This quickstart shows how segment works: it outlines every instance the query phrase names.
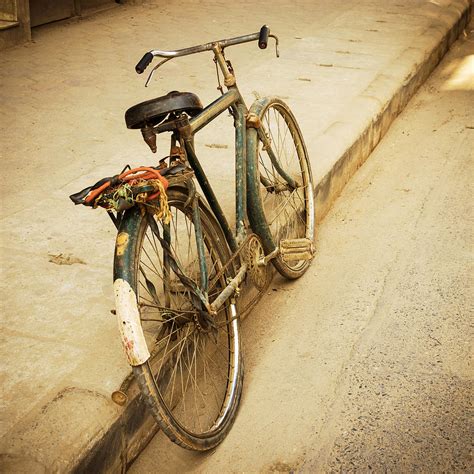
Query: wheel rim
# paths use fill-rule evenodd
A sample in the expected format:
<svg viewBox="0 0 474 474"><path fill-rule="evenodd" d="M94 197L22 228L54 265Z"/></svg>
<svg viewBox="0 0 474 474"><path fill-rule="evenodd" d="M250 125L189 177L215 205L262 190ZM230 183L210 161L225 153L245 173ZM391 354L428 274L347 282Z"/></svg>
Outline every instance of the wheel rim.
<svg viewBox="0 0 474 474"><path fill-rule="evenodd" d="M229 304L224 305L213 320L204 319L191 304L191 291L185 287L171 268L158 240L148 225L142 231L142 243L137 260L137 290L143 330L152 356L149 363L154 378L158 401L166 416L187 433L197 437L206 437L219 431L225 424L236 389L239 366L239 344L236 327L237 321L233 321ZM201 282L195 234L190 210L185 210L182 202L169 200L172 219L168 227L156 220L162 235L168 239L174 256L184 273L200 286ZM216 249L212 234L202 221L202 227L209 282L209 302L213 301L225 283L224 276L214 281L223 264L222 257Z"/></svg>
<svg viewBox="0 0 474 474"><path fill-rule="evenodd" d="M293 189L288 185L287 181L276 168L262 142L258 140L258 154L260 178L260 193L264 214L275 246L279 245L280 241L285 239L308 238L312 240L314 231L313 194L310 171L305 148L298 128L293 118L285 107L277 103L272 103L264 112L262 120L266 133L278 162L279 167L296 182L297 187ZM284 264L296 272L306 265L307 261L297 261Z"/></svg>

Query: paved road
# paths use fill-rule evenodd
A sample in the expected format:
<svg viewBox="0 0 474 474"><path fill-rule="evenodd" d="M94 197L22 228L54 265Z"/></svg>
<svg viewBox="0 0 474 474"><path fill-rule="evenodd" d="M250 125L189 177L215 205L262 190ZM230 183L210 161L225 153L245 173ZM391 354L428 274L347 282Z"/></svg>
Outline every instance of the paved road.
<svg viewBox="0 0 474 474"><path fill-rule="evenodd" d="M434 472L473 471L470 453L473 429L472 396L473 382L472 359L473 192L474 104L474 26L471 22L469 37L460 39L429 81L425 84L361 170L353 178L319 229L318 254L305 278L292 284L276 278L262 304L243 324L246 373L243 402L234 429L217 451L203 456L181 450L158 435L129 470L134 474L153 472L238 472L302 470L307 472L356 471Z"/></svg>

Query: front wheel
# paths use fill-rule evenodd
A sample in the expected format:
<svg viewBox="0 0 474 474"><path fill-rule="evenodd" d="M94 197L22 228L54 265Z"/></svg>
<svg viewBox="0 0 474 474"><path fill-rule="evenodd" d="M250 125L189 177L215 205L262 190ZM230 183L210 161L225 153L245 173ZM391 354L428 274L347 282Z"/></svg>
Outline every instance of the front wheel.
<svg viewBox="0 0 474 474"><path fill-rule="evenodd" d="M198 294L207 294L210 304L226 285L227 272L221 271L229 256L223 233L207 207L191 198L185 189L171 187L167 193L172 222L166 224L138 207L131 209L122 221L117 239L114 267L114 283L117 311L124 346L145 399L162 429L170 439L184 448L201 451L213 448L223 440L233 424L242 390L243 371L239 335L239 323L234 305L228 300L213 318L200 306Z"/></svg>
<svg viewBox="0 0 474 474"><path fill-rule="evenodd" d="M314 239L314 201L311 165L301 132L294 116L287 105L278 98L264 98L254 103L250 112L258 117L259 126L257 130L249 128L247 141L248 155L248 179L249 217L254 231L261 237L266 254L278 247L282 249L287 245L302 249L294 252L303 257L286 259L283 251L272 261L278 272L287 278L294 279L300 277L307 269L311 261L312 251L312 243Z"/></svg>

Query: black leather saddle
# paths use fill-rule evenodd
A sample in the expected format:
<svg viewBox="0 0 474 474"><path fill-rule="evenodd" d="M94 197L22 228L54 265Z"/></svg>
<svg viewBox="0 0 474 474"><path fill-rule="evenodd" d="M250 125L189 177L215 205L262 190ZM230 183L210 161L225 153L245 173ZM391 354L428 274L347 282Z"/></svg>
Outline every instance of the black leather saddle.
<svg viewBox="0 0 474 474"><path fill-rule="evenodd" d="M128 129L139 129L145 126L155 126L162 122L170 113L178 113L185 112L192 117L202 111L203 107L199 98L194 93L173 91L166 95L137 104L127 110L125 114L125 121Z"/></svg>

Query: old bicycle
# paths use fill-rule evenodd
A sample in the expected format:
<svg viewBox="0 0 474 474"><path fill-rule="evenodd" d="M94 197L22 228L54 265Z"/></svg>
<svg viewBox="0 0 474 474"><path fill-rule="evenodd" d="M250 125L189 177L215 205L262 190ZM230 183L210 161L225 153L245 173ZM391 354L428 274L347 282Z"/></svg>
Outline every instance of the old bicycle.
<svg viewBox="0 0 474 474"><path fill-rule="evenodd" d="M118 175L104 179L71 197L74 202L107 209L118 229L114 262L114 288L116 309L124 350L146 400L160 426L170 439L185 448L196 450L212 449L223 440L235 418L242 390L243 369L239 330L239 299L242 286L249 282L262 292L268 281L268 266L270 262L285 278L296 279L305 272L313 258L314 218L313 187L309 158L299 127L288 106L278 98L259 98L248 110L239 91L231 64L224 56L224 48L254 41L264 50L270 37L278 40L264 25L259 32L174 51L154 50L146 53L135 68L141 74L156 56L162 58L152 71L173 58L211 51L227 91L205 108L194 93L172 91L168 94L136 105L127 110L125 117L128 128L139 129L152 151L156 152L156 134L171 132L170 154L156 166L125 170ZM196 154L193 137L196 133L226 110L232 114L235 130L235 153L236 211L235 230L231 229ZM195 179L205 197L196 190Z"/></svg>

